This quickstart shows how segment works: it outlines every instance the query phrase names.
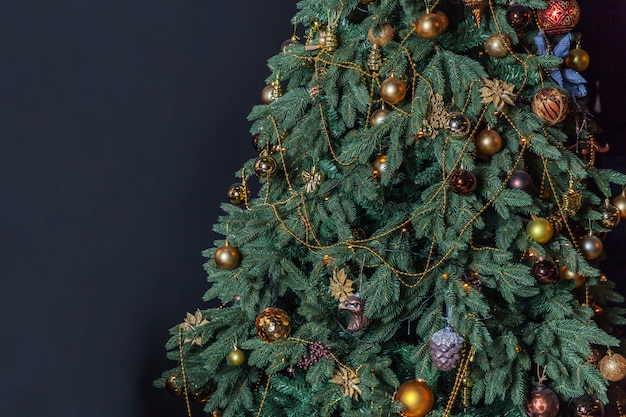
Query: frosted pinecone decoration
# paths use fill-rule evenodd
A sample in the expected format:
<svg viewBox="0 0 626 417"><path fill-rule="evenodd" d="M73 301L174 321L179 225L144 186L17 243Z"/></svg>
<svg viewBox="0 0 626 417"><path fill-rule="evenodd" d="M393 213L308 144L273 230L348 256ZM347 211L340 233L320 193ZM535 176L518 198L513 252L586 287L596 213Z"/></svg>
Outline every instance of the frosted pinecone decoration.
<svg viewBox="0 0 626 417"><path fill-rule="evenodd" d="M453 327L447 326L445 328L434 333L429 343L431 356L435 365L443 371L446 371L454 368L461 358L463 348L464 338L454 331Z"/></svg>

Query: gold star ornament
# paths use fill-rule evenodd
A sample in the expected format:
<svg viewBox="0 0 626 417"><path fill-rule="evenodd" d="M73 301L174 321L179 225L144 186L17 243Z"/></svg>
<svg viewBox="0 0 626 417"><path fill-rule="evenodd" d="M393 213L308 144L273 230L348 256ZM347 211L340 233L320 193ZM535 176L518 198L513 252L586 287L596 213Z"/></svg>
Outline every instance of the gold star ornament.
<svg viewBox="0 0 626 417"><path fill-rule="evenodd" d="M353 398L354 400L358 400L358 398L361 393L359 386L360 380L356 372L344 367L339 368L334 370L334 376L330 380L330 382L341 385L344 395L345 396Z"/></svg>
<svg viewBox="0 0 626 417"><path fill-rule="evenodd" d="M348 279L347 274L345 269L338 270L340 271L334 270L333 275L330 279L330 285L331 295L337 300L341 302L345 301L349 297L355 293L352 287L353 284L353 280Z"/></svg>
<svg viewBox="0 0 626 417"><path fill-rule="evenodd" d="M483 87L479 90L482 98L482 103L487 104L493 103L500 111L503 108L505 104L515 105L514 101L515 97L514 89L514 85L508 83L497 79L492 80L488 79L483 79Z"/></svg>

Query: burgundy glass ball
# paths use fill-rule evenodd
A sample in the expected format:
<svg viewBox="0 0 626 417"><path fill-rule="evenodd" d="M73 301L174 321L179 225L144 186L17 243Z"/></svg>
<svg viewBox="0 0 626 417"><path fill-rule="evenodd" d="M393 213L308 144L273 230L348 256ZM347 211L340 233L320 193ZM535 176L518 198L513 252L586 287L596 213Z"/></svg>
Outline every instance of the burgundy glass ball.
<svg viewBox="0 0 626 417"><path fill-rule="evenodd" d="M524 171L515 171L509 180L508 184L509 188L522 190L528 192L532 189L533 185L533 181L530 175Z"/></svg>
<svg viewBox="0 0 626 417"><path fill-rule="evenodd" d="M464 169L456 169L451 175L449 179L449 183L451 188L455 193L462 194L466 194L471 192L475 190L477 182L475 175L471 171Z"/></svg>
<svg viewBox="0 0 626 417"><path fill-rule="evenodd" d="M574 417L604 417L604 405L595 397L591 395L584 395L584 396L576 398L571 399L568 405L569 416Z"/></svg>
<svg viewBox="0 0 626 417"><path fill-rule="evenodd" d="M525 411L527 416L532 417L555 417L558 415L560 406L558 398L552 390L541 384L536 384L530 394L529 398L525 404Z"/></svg>
<svg viewBox="0 0 626 417"><path fill-rule="evenodd" d="M559 271L556 264L550 260L539 260L533 265L532 270L532 274L535 278L540 284L548 284L556 282L559 278Z"/></svg>
<svg viewBox="0 0 626 417"><path fill-rule="evenodd" d="M507 22L516 30L520 30L527 26L530 21L532 17L531 10L527 7L522 5L514 4L507 9L506 16Z"/></svg>

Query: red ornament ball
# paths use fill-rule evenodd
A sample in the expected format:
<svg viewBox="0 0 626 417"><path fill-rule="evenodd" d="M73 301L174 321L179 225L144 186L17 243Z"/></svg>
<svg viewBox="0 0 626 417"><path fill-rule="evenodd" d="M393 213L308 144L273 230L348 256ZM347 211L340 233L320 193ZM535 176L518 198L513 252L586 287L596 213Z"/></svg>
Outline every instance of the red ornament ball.
<svg viewBox="0 0 626 417"><path fill-rule="evenodd" d="M565 34L571 32L577 25L579 21L581 13L580 8L576 0L548 0L546 8L537 12L537 19L538 27L544 30L546 34L555 35Z"/></svg>
<svg viewBox="0 0 626 417"><path fill-rule="evenodd" d="M553 125L564 120L567 115L569 107L569 100L566 94L554 87L549 87L540 90L535 96L531 105L531 110L549 125Z"/></svg>

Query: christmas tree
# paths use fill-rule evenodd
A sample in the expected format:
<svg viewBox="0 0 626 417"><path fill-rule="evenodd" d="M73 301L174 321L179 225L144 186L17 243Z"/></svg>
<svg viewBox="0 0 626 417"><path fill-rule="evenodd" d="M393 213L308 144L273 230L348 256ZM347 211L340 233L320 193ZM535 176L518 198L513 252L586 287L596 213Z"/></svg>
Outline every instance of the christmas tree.
<svg viewBox="0 0 626 417"><path fill-rule="evenodd" d="M268 63L271 71L260 104L248 116L258 158L245 162L222 207L225 212L214 229L225 238L206 251L209 288L203 299L216 300L219 307L196 311L172 329L167 354L178 364L155 382L187 400L205 403L205 411L215 416L426 416L509 416L553 417L568 414L578 417L603 415L608 383L625 377L626 363L611 329L625 323L613 283L601 273L602 237L626 215L626 195L612 196L626 181L624 174L596 167L595 154L600 151L586 98L585 80L580 74L590 62L575 30L581 11L575 0L301 0L292 23L304 31L304 40L294 35Z"/></svg>

